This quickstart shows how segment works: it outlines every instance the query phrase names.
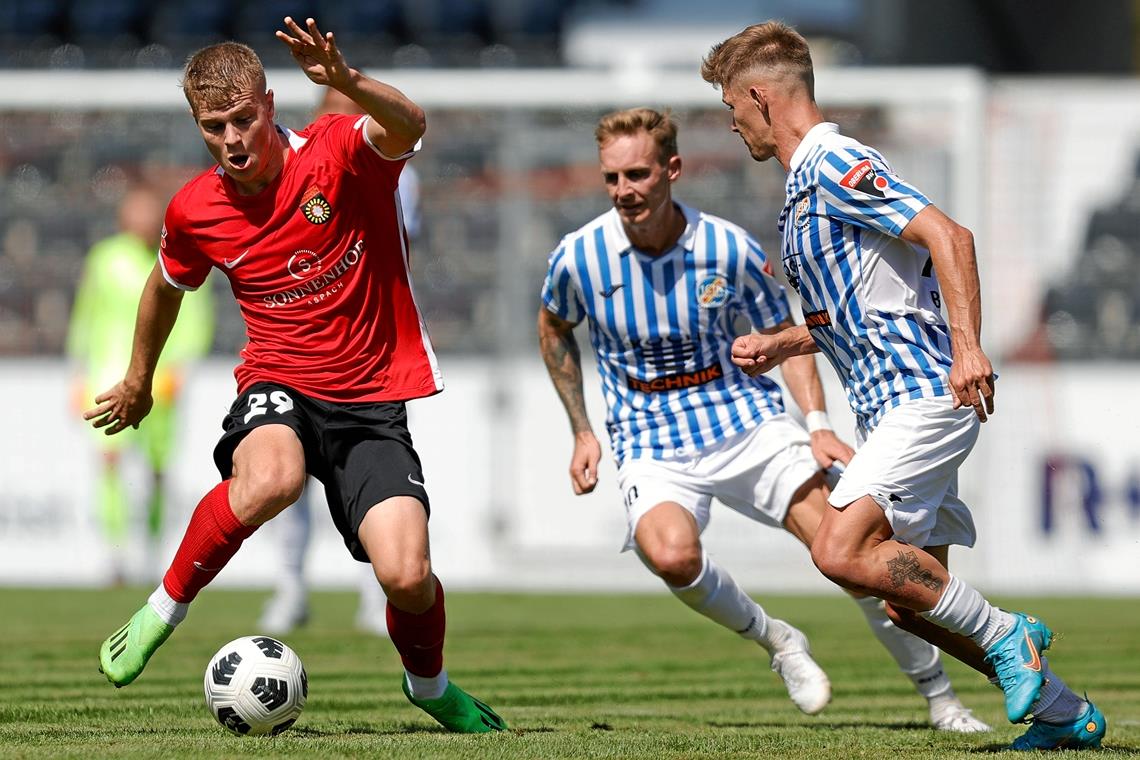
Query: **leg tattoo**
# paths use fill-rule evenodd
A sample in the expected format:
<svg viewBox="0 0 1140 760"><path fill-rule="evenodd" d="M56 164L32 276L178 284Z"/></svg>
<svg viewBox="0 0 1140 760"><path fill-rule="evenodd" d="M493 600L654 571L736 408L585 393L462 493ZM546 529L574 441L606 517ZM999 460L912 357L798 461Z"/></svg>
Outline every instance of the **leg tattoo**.
<svg viewBox="0 0 1140 760"><path fill-rule="evenodd" d="M940 591L943 585L942 581L938 579L929 571L920 566L916 555L913 551L905 553L899 550L897 557L886 562L891 584L895 589L899 588L908 580L922 585L933 591Z"/></svg>

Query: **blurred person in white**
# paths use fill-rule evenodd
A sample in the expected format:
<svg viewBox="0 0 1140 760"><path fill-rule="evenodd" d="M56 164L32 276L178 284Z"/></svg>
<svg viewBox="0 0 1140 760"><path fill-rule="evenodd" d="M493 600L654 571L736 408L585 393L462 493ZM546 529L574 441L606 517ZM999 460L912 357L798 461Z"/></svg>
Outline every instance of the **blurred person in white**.
<svg viewBox="0 0 1140 760"><path fill-rule="evenodd" d="M137 303L155 263L163 224L164 201L151 188L140 185L128 189L118 206L118 232L97 242L88 252L72 310L65 350L75 366L71 402L78 415L86 408L86 402L121 377L129 364ZM213 302L208 287L184 299L180 318L157 367L154 383L154 404L146 426L113 437L88 428L99 457L95 487L96 515L111 555L111 582L116 586L126 581L131 529L130 496L124 473L124 454L133 450L141 454L147 469L149 483L145 519L145 541L142 558L142 580L151 581L161 568L157 567L165 506L165 473L177 439L177 405L188 366L209 353L214 330Z"/></svg>
<svg viewBox="0 0 1140 760"><path fill-rule="evenodd" d="M300 500L278 517L282 562L274 593L265 604L258 624L261 631L284 636L309 620L308 585L305 576L306 557L313 533L310 480ZM355 619L355 627L379 636L387 636L386 599L369 566L362 565L358 569L359 602ZM404 227L411 241L418 236L420 228L420 180L412 164L406 164L401 172L397 187ZM326 87L321 101L314 114L314 119L327 114L363 115L364 111L355 101L334 89Z"/></svg>
<svg viewBox="0 0 1140 760"><path fill-rule="evenodd" d="M607 422L628 520L625 542L682 602L715 622L766 649L793 702L806 714L821 712L831 697L830 681L811 656L806 636L788 623L769 616L703 548L700 537L709 520L713 498L755 522L783 529L809 547L827 507L827 469L849 460L854 452L830 428L814 357L802 357L785 365L783 377L806 419L806 430L786 412L778 384L765 377L753 379L732 364L730 354L738 319L746 319L755 330L771 332L791 326L788 301L758 243L741 227L673 200L672 185L681 175L676 126L669 114L640 107L603 116L596 129L602 178L614 208L564 238L552 255L537 321L541 353L570 421L574 442L569 478L577 495L594 491L601 450L586 412L579 348L572 329L587 319L608 411ZM967 733L989 730L957 699L936 648L891 624L879 598L855 597L872 630L927 701L931 723L939 729Z"/></svg>
<svg viewBox="0 0 1140 760"><path fill-rule="evenodd" d="M787 173L785 205L779 219L785 273L801 299L806 324L736 339L731 360L752 377L822 351L843 381L856 419L858 449L833 490L811 548L813 561L824 575L848 589L884 598L891 620L973 667L1003 689L1008 720L1032 723L1011 749L1099 748L1107 727L1102 712L1059 680L1042 654L1054 636L1044 622L1034 616L1000 610L947 568L949 544L972 546L977 536L969 508L957 495L957 474L993 407L995 372L980 344L981 298L973 236L897 175L879 152L843 134L824 118L814 98L814 72L808 43L783 22L771 21L751 26L713 47L702 64L702 78L719 88L733 124L754 161L776 158Z"/></svg>

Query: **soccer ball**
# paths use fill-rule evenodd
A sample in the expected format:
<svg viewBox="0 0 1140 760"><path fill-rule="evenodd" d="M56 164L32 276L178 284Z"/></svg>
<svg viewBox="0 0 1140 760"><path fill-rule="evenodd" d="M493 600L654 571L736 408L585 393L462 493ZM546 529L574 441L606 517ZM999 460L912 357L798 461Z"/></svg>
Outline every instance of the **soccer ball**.
<svg viewBox="0 0 1140 760"><path fill-rule="evenodd" d="M211 659L205 671L204 684L206 704L212 715L226 728L239 735L250 736L270 734L275 735L289 728L300 715L307 699L307 675L297 654L279 640L266 636L249 636L234 640L222 647Z"/></svg>

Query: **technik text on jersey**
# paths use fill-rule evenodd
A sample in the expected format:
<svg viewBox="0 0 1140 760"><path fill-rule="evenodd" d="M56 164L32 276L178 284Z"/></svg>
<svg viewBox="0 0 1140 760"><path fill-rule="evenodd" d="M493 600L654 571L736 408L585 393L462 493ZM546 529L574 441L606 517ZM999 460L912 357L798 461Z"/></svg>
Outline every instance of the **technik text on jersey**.
<svg viewBox="0 0 1140 760"><path fill-rule="evenodd" d="M630 389L645 393L655 393L688 388L708 383L721 378L725 375L719 363L708 367L696 371L665 376L646 381L627 375L627 384Z"/></svg>
<svg viewBox="0 0 1140 760"><path fill-rule="evenodd" d="M312 303L317 303L343 288L343 284L337 282L344 274L361 260L365 249L363 238L352 247L328 270L320 272L307 281L297 286L263 297L263 301L269 309L291 305L305 298Z"/></svg>

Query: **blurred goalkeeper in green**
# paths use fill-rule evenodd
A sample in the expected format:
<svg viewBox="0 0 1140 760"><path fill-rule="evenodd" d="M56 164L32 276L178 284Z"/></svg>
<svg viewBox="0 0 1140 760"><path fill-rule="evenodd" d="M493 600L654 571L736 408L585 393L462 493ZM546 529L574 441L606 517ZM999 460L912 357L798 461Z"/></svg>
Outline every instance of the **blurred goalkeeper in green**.
<svg viewBox="0 0 1140 760"><path fill-rule="evenodd" d="M146 188L136 187L125 193L118 211L119 232L94 244L87 256L71 316L66 348L76 374L72 390L72 405L81 413L95 395L121 378L129 362L136 314L143 286L154 266L161 237L165 199ZM210 352L214 329L213 306L207 287L184 299L178 320L159 362L154 385L154 406L144 427L113 436L92 429L99 456L94 494L97 516L111 556L111 583L124 583L130 563L131 503L124 472L124 453L134 449L144 460L151 479L145 517L146 541L142 563L144 577L159 570L150 566L158 553L164 510L164 477L176 440L176 406L187 366Z"/></svg>

